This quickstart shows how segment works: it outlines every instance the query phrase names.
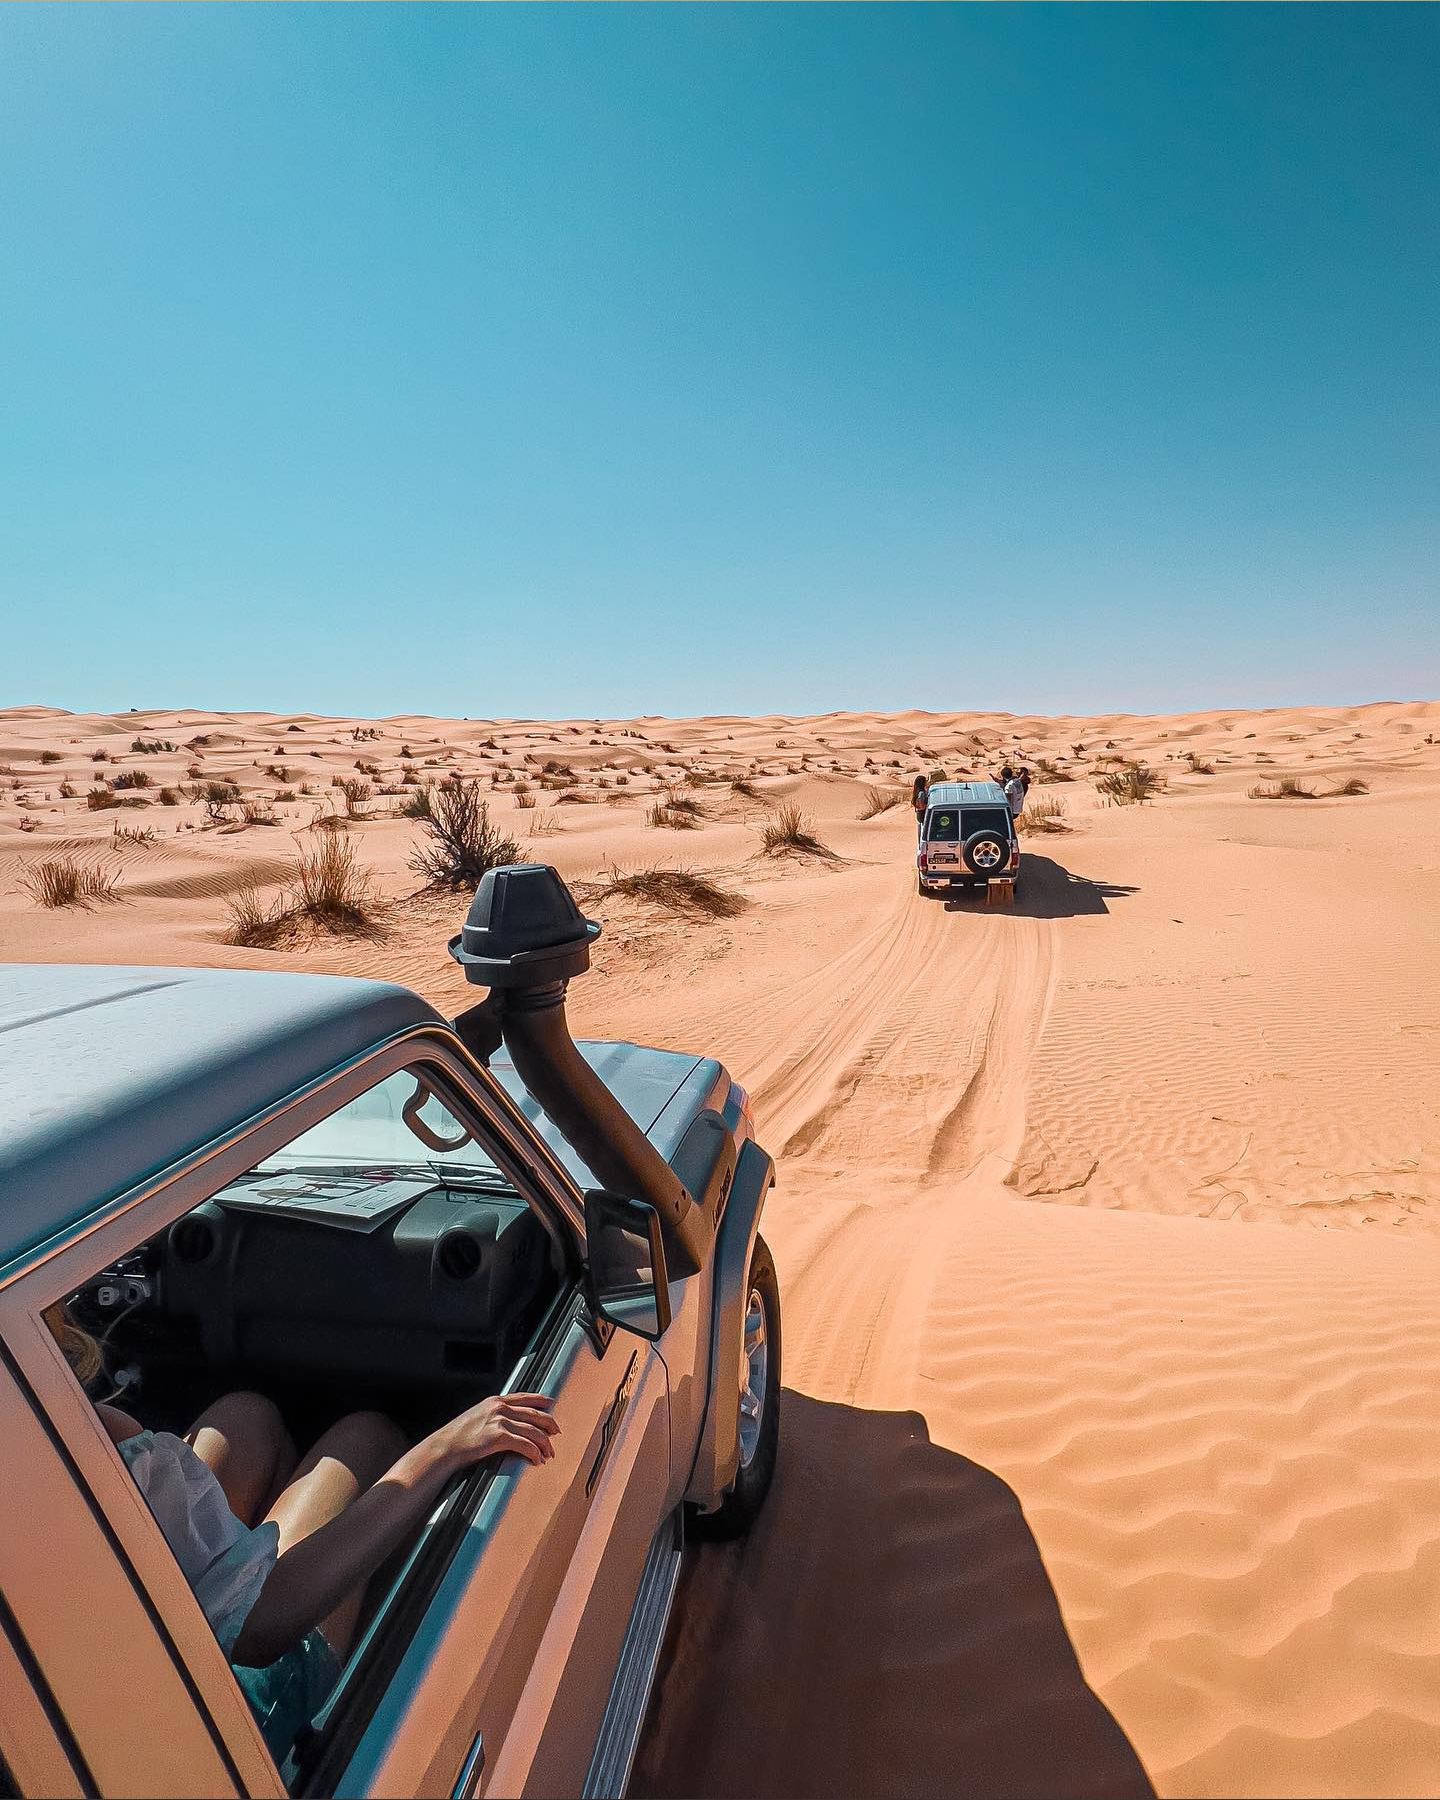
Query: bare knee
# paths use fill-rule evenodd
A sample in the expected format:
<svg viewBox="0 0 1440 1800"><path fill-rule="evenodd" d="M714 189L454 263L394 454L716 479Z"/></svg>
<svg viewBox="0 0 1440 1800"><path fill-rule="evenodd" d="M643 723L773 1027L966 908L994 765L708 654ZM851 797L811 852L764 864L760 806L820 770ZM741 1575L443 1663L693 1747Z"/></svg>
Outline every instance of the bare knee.
<svg viewBox="0 0 1440 1800"><path fill-rule="evenodd" d="M255 1391L237 1390L221 1396L202 1414L196 1428L210 1426L223 1431L233 1430L262 1437L277 1439L285 1435L286 1429L279 1408L267 1397Z"/></svg>
<svg viewBox="0 0 1440 1800"><path fill-rule="evenodd" d="M329 1428L315 1447L316 1452L332 1456L346 1465L365 1486L371 1485L410 1448L408 1438L388 1416L377 1411L361 1411L346 1415Z"/></svg>

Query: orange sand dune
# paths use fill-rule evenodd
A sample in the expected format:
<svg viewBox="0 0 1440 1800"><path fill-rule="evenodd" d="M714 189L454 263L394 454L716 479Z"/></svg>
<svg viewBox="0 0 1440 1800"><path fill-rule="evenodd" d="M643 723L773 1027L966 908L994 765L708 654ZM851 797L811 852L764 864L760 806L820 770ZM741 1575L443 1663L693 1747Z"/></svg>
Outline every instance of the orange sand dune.
<svg viewBox="0 0 1440 1800"><path fill-rule="evenodd" d="M571 1008L578 1029L714 1051L747 1086L782 1175L766 1217L785 1295L785 1448L771 1508L748 1544L701 1551L689 1567L636 1780L643 1793L795 1795L1432 1794L1440 1789L1440 1130L1440 704L1053 720L985 714L549 721L355 720L183 712L79 717L36 706L0 714L0 936L7 958L201 962L390 975L451 1009L471 997L443 951L464 897L416 896L405 792L449 773L478 777L523 850L583 884L651 865L705 871L745 904L736 916L696 919L635 898L589 901L607 928ZM1030 835L1014 909L919 899L907 806L862 818L870 791L900 788L918 768L987 775L1007 756L1046 771L1032 798L1062 802L1061 831ZM227 902L245 886L274 889L340 798L335 778L371 782L347 833L386 904L379 935L258 951L226 943ZM81 855L117 872L121 901L82 912L39 909L22 877L44 855ZM759 834L781 801L800 805L832 857L765 858ZM272 824L211 823L192 794L198 780L232 781ZM1125 759L1159 771L1164 789L1144 806L1108 805L1098 781ZM694 830L647 822L668 792L699 802ZM88 809L93 785L133 805ZM1288 777L1302 794L1253 799Z"/></svg>

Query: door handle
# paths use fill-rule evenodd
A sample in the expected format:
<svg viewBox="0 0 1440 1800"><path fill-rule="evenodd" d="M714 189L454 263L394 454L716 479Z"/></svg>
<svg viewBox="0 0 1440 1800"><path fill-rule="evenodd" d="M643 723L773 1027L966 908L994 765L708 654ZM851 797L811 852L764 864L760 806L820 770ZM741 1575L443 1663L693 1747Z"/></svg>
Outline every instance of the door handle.
<svg viewBox="0 0 1440 1800"><path fill-rule="evenodd" d="M472 1800L478 1789L485 1762L483 1733L478 1733L475 1738L462 1766L458 1779L452 1793L452 1800Z"/></svg>

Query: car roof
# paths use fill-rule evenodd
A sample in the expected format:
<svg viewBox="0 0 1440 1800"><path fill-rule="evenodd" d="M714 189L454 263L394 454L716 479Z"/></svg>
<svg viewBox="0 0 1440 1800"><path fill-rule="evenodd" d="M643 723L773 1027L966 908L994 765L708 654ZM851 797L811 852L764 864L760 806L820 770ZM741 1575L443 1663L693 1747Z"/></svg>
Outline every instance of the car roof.
<svg viewBox="0 0 1440 1800"><path fill-rule="evenodd" d="M175 968L0 965L0 1263L53 1235L341 1063L410 1026L438 1023L440 1016L412 991L394 984L336 976Z"/></svg>
<svg viewBox="0 0 1440 1800"><path fill-rule="evenodd" d="M956 782L937 782L929 787L927 804L931 807L959 807L967 805L988 805L1007 806L1006 796L1001 786L993 781L960 781Z"/></svg>

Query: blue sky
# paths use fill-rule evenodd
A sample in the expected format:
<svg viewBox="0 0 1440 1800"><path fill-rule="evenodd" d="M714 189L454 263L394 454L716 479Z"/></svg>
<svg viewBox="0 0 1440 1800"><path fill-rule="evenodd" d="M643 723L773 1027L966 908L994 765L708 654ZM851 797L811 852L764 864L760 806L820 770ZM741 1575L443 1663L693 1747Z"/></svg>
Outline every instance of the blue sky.
<svg viewBox="0 0 1440 1800"><path fill-rule="evenodd" d="M1091 712L1434 696L1440 689L1440 10L1423 6L1129 7L55 7L0 9L0 703L542 716L923 707Z"/></svg>

